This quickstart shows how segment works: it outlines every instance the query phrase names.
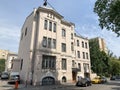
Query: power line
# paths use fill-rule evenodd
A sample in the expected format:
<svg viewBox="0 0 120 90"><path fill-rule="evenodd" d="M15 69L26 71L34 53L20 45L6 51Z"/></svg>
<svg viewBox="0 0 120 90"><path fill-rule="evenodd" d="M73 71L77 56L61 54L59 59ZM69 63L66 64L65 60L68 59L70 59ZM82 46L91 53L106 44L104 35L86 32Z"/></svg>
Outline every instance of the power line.
<svg viewBox="0 0 120 90"><path fill-rule="evenodd" d="M47 4L55 11L57 12L55 8L46 0L44 0L45 2L44 1L43 6L47 6Z"/></svg>

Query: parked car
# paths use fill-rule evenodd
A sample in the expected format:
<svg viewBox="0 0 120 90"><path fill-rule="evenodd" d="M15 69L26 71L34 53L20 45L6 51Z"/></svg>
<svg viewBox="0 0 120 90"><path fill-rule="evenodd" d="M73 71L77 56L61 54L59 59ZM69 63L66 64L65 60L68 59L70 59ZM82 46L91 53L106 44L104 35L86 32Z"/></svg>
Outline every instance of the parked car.
<svg viewBox="0 0 120 90"><path fill-rule="evenodd" d="M99 77L101 76L98 76L94 78L90 81L94 84L98 84L102 82L101 78Z"/></svg>
<svg viewBox="0 0 120 90"><path fill-rule="evenodd" d="M15 84L15 83L17 80L19 84L20 82L20 76L18 72L14 72L10 74L10 77L8 81L9 84Z"/></svg>
<svg viewBox="0 0 120 90"><path fill-rule="evenodd" d="M9 74L6 72L2 72L1 75L1 80L4 80L9 79Z"/></svg>
<svg viewBox="0 0 120 90"><path fill-rule="evenodd" d="M116 78L116 76L112 76L111 75L110 80L115 80Z"/></svg>
<svg viewBox="0 0 120 90"><path fill-rule="evenodd" d="M81 78L81 80L76 83L76 86L85 86L86 87L87 86L91 86L92 84L90 78Z"/></svg>
<svg viewBox="0 0 120 90"><path fill-rule="evenodd" d="M116 80L120 80L120 75L116 75Z"/></svg>
<svg viewBox="0 0 120 90"><path fill-rule="evenodd" d="M102 76L101 79L101 83L106 83L107 82L107 78L104 76Z"/></svg>

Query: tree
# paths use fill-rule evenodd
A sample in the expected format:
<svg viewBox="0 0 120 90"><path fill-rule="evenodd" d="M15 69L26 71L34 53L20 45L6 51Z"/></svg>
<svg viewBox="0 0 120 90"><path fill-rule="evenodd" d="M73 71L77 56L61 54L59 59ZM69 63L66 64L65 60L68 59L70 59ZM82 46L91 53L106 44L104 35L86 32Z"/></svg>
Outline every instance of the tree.
<svg viewBox="0 0 120 90"><path fill-rule="evenodd" d="M116 75L120 74L120 61L113 59L115 60L111 60L110 64L111 62L111 71L110 69L111 75Z"/></svg>
<svg viewBox="0 0 120 90"><path fill-rule="evenodd" d="M105 28L108 30L110 30L116 33L118 37L119 35L120 37L120 0L97 0L94 7L94 12L98 15L99 19L99 25L102 29Z"/></svg>
<svg viewBox="0 0 120 90"><path fill-rule="evenodd" d="M0 72L3 72L5 69L5 59L0 59Z"/></svg>
<svg viewBox="0 0 120 90"><path fill-rule="evenodd" d="M97 73L99 75L108 75L109 73L109 65L110 67L109 62L109 58L107 54L103 51L100 51L99 46L97 40L89 40L90 49L90 53L91 63L92 68L91 68L93 72Z"/></svg>

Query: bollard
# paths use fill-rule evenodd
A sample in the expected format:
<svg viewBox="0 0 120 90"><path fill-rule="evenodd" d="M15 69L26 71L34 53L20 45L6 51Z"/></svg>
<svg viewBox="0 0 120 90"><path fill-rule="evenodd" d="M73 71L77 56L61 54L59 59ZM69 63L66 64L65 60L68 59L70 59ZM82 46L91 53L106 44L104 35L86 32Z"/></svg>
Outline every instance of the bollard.
<svg viewBox="0 0 120 90"><path fill-rule="evenodd" d="M16 79L15 85L15 89L18 89L18 81Z"/></svg>

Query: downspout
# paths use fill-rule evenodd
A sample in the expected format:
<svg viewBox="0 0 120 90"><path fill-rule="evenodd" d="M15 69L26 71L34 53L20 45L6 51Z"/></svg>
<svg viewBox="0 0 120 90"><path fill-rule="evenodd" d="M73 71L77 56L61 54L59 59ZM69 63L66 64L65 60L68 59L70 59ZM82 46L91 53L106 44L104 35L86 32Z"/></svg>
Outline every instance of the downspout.
<svg viewBox="0 0 120 90"><path fill-rule="evenodd" d="M34 14L33 18L34 22L33 20L33 29L31 30L34 30L34 34L33 45L32 55L31 66L31 74L32 72L31 81L31 85L35 84L34 83L34 75L35 65L36 55L37 45L38 35L38 31L39 17L39 12L37 12L37 9L34 9L33 16Z"/></svg>

